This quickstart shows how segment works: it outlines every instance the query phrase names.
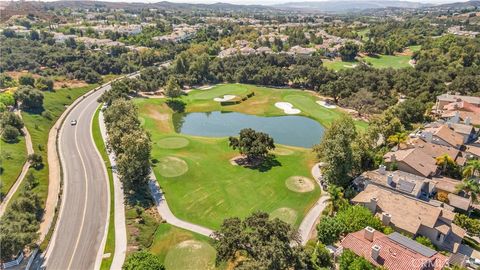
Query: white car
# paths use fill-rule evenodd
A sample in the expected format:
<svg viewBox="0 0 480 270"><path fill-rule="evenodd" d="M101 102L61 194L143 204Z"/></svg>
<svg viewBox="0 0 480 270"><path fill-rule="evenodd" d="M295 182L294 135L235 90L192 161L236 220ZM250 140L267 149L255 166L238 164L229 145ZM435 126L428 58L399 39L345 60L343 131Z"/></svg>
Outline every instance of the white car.
<svg viewBox="0 0 480 270"><path fill-rule="evenodd" d="M72 126L76 125L77 124L77 120L71 120L70 123Z"/></svg>

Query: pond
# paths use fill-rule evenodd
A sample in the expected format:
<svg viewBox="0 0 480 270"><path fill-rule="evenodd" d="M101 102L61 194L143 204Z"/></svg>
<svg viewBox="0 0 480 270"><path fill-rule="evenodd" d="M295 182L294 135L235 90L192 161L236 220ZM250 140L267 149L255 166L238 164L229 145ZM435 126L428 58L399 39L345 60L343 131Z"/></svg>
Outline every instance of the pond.
<svg viewBox="0 0 480 270"><path fill-rule="evenodd" d="M215 111L206 113L179 113L173 115L173 122L176 132L189 135L212 137L225 137L238 135L239 131L244 128L251 128L257 131L261 131L266 133L273 137L276 143L294 146L309 148L319 143L324 133L324 127L316 121L306 117L300 116L289 116L265 117L232 112L227 112Z"/></svg>

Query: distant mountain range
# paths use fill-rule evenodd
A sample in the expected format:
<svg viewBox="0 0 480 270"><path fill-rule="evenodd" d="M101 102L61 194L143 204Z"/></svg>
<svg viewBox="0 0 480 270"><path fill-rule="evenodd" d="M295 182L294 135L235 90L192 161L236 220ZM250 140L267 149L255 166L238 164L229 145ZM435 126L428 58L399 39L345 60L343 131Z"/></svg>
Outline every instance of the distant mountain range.
<svg viewBox="0 0 480 270"><path fill-rule="evenodd" d="M427 7L432 6L432 4L427 4L416 2L405 1L389 0L380 1L378 0L340 0L336 1L330 0L331 1L307 2L290 2L281 4L273 5L273 7L281 9L292 9L308 11L329 12L349 12L360 11L370 9L397 8L407 8L411 9Z"/></svg>

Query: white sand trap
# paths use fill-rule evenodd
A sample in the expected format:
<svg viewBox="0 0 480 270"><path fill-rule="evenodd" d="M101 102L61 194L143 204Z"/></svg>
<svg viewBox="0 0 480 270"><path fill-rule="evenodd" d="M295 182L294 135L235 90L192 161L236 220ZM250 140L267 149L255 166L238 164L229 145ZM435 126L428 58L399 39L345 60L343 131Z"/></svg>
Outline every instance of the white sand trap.
<svg viewBox="0 0 480 270"><path fill-rule="evenodd" d="M293 105L291 103L287 102L278 102L274 104L277 108L281 109L287 114L299 114L301 111L298 109L293 108Z"/></svg>
<svg viewBox="0 0 480 270"><path fill-rule="evenodd" d="M324 101L316 101L316 103L326 108L330 109L334 109L338 106L334 105L328 104Z"/></svg>
<svg viewBox="0 0 480 270"><path fill-rule="evenodd" d="M235 98L237 96L233 95L224 95L223 98L218 98L220 97L214 98L214 101L221 102L223 102L231 100Z"/></svg>
<svg viewBox="0 0 480 270"><path fill-rule="evenodd" d="M213 88L213 86L211 85L205 85L198 88L200 90L208 90Z"/></svg>

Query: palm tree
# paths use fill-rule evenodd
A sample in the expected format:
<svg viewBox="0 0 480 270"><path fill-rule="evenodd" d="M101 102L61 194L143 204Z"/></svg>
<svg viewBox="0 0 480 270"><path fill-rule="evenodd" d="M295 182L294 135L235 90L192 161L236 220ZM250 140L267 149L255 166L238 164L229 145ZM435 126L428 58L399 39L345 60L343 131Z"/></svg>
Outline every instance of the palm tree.
<svg viewBox="0 0 480 270"><path fill-rule="evenodd" d="M467 161L467 165L463 170L463 175L465 179L468 179L477 176L479 176L480 172L480 160L469 160L471 161Z"/></svg>
<svg viewBox="0 0 480 270"><path fill-rule="evenodd" d="M472 201L473 202L477 203L480 195L480 184L477 179L471 178L469 179L465 179L456 187L457 191L463 191L471 197Z"/></svg>
<svg viewBox="0 0 480 270"><path fill-rule="evenodd" d="M343 189L344 188L335 185L331 185L328 187L329 199L326 201L330 203L329 204L325 210L329 216L333 216L340 208L341 206L345 205L346 201L344 198Z"/></svg>
<svg viewBox="0 0 480 270"><path fill-rule="evenodd" d="M445 175L448 166L449 164L453 164L456 162L447 154L443 154L445 155L438 156L436 159L436 165L442 166L442 171Z"/></svg>

